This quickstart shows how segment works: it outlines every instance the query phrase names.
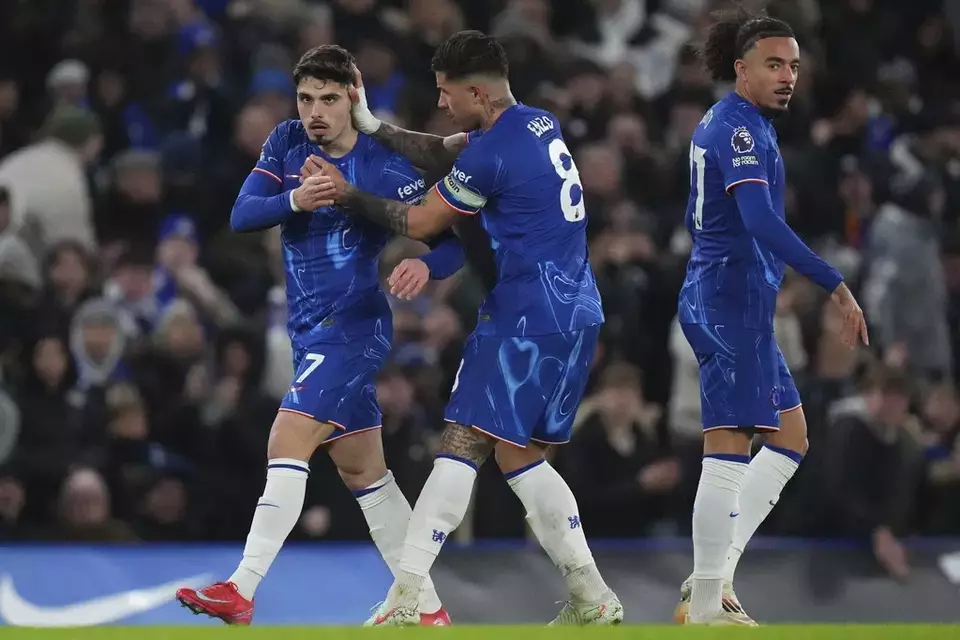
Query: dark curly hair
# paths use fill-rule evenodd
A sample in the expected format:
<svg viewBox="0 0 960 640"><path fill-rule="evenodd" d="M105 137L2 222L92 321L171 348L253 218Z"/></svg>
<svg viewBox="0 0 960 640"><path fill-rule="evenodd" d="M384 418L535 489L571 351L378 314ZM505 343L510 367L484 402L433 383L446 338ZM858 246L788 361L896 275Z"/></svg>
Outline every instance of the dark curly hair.
<svg viewBox="0 0 960 640"><path fill-rule="evenodd" d="M736 81L735 62L740 59L760 40L773 37L795 37L793 29L784 21L764 15L753 16L743 11L739 11L731 15L721 16L711 30L701 53L707 70L714 81Z"/></svg>

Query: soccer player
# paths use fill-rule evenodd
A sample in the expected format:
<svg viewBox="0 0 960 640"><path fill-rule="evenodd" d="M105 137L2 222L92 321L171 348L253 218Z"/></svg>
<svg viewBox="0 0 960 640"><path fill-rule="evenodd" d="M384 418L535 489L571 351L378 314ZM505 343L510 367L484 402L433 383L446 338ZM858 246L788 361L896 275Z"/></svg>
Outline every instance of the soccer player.
<svg viewBox="0 0 960 640"><path fill-rule="evenodd" d="M231 225L235 231L254 231L280 225L286 275L290 336L294 347L295 375L269 435L266 487L257 505L241 563L230 579L199 590L181 589L176 596L186 607L233 624L249 624L253 614L254 592L301 515L311 455L323 444L360 505L375 543L391 570L396 572L411 509L385 464L380 433L381 417L374 384L392 342L392 318L386 297L379 288L378 259L391 233L357 216L348 216L325 197L318 177L300 179L306 157L315 154L326 158L357 186L382 196L415 203L424 195L425 181L407 160L353 127L348 87L353 81L354 58L338 46L322 46L305 53L294 70L300 119L283 122L271 133L232 210ZM421 262L407 263L405 273L392 278L395 288L409 295L419 292L423 281L416 271L440 278L454 274L463 264L462 246L450 231ZM417 622L430 626L450 624L431 583L426 578Z"/></svg>
<svg viewBox="0 0 960 640"><path fill-rule="evenodd" d="M842 312L844 341L851 346L868 340L863 313L838 272L812 252L784 222L785 171L771 119L787 110L800 67L799 47L790 26L780 20L760 17L723 21L712 28L704 52L705 64L716 81L736 82L735 89L706 112L694 134L690 149L691 189L685 223L693 238L693 248L678 305L679 322L699 361L704 447L702 471L693 512L694 572L682 588L676 617L695 624L756 626L740 606L732 587L734 572L746 544L779 499L780 493L800 464L807 449L806 423L797 390L772 333L776 300L786 264L824 288ZM750 460L753 434L765 435L765 446Z"/></svg>
<svg viewBox="0 0 960 640"><path fill-rule="evenodd" d="M561 134L558 119L548 112L518 104L510 92L506 53L495 39L473 30L453 35L436 50L432 63L440 93L439 104L468 135L444 139L382 125L368 112L360 87L354 122L397 149L432 150L449 159L451 148L465 144L445 178L417 205L390 201L345 182L334 167L319 163L334 183L334 198L352 213L413 238L431 237L461 217L480 213L495 254L499 281L480 309L477 328L468 339L446 412L440 452L413 511L396 579L376 617L376 625L409 625L417 622L419 594L430 569L448 535L462 523L478 469L492 452L508 483L525 506L530 527L565 578L572 597L552 625L618 624L623 618L622 605L600 575L585 538L575 498L563 479L544 458L548 447L569 441L572 423L587 380L604 313L587 254L585 206L577 168Z"/></svg>

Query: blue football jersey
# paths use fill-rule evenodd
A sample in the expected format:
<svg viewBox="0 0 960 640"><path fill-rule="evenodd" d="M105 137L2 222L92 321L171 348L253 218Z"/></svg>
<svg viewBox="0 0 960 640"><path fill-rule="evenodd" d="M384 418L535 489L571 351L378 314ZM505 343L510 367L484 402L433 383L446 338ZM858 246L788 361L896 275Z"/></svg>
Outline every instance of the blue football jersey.
<svg viewBox="0 0 960 640"><path fill-rule="evenodd" d="M435 186L438 193L451 207L469 216L480 212L482 225L490 236L498 275L497 284L479 309L478 335L529 336L553 334L601 324L604 320L600 297L588 259L586 235L586 212L578 170L561 134L559 122L551 113L520 104L507 109L487 131L469 133L469 143L460 153L448 175Z"/></svg>
<svg viewBox="0 0 960 640"><path fill-rule="evenodd" d="M774 127L758 108L735 93L730 93L707 111L695 131L690 148L691 188L685 219L686 226L693 238L693 247L678 305L680 323L726 325L772 330L777 297L785 269L784 263L760 245L746 229L731 190L737 185L746 182L760 182L768 185L774 212L782 220L784 216L785 173Z"/></svg>
<svg viewBox="0 0 960 640"><path fill-rule="evenodd" d="M291 216L281 225L281 238L286 277L289 333L295 350L319 343L347 343L354 337L382 334L388 341L392 333L392 316L386 297L379 287L379 255L391 236L390 232L357 216L348 216L338 206L323 208L312 213ZM266 141L254 171L265 173L280 182L285 192L299 186L299 173L307 157L314 153L337 166L347 181L364 191L386 198L414 202L422 198L426 188L424 179L408 161L372 138L361 133L354 148L341 158L327 156L319 146L309 140L300 120L289 120L277 126Z"/></svg>

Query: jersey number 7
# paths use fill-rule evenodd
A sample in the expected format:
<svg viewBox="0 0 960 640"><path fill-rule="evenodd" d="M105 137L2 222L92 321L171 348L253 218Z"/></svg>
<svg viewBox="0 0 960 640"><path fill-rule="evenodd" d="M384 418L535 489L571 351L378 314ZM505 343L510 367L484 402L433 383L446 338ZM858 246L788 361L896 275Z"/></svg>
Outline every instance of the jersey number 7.
<svg viewBox="0 0 960 640"><path fill-rule="evenodd" d="M695 189L696 195L695 206L693 216L694 227L697 231L702 229L704 194L705 170L705 159L706 149L697 146L691 143L690 150L691 183L691 188Z"/></svg>
<svg viewBox="0 0 960 640"><path fill-rule="evenodd" d="M549 156L556 172L563 181L560 193L561 208L564 218L570 222L578 222L584 219L586 213L584 204L583 191L580 181L579 172L566 144L562 139L558 138L552 141L548 147Z"/></svg>
<svg viewBox="0 0 960 640"><path fill-rule="evenodd" d="M323 354L309 353L304 356L304 361L309 363L309 364L296 379L294 384L302 384L320 365L324 361L325 357Z"/></svg>

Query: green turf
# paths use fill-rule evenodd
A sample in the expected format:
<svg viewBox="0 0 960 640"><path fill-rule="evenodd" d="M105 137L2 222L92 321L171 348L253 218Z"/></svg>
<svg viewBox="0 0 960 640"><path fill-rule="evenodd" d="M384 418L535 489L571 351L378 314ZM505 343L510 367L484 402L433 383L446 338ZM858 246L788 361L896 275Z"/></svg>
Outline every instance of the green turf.
<svg viewBox="0 0 960 640"><path fill-rule="evenodd" d="M758 629L740 628L696 628L655 625L624 625L616 628L548 628L533 626L461 626L446 628L371 629L327 627L104 627L73 629L26 629L6 627L0 633L2 640L178 640L360 640L381 638L411 640L446 638L452 640L535 640L541 638L578 640L651 638L657 640L670 640L684 638L731 640L742 638L773 638L779 640L823 640L836 638L846 640L899 640L960 638L960 625L770 625Z"/></svg>

